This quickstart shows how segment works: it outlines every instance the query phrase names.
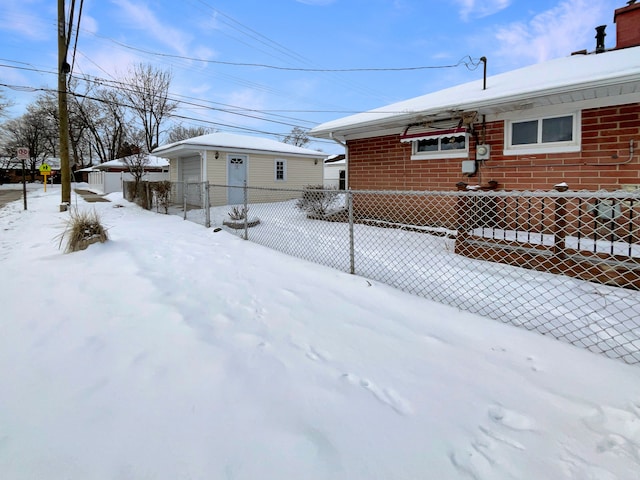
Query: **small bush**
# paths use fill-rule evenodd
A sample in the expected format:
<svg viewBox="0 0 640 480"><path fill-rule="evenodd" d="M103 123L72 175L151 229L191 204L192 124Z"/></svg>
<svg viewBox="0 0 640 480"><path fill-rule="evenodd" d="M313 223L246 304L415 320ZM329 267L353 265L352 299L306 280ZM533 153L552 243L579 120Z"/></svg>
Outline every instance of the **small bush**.
<svg viewBox="0 0 640 480"><path fill-rule="evenodd" d="M126 200L133 202L137 196L137 185L133 182L125 182L125 187L126 193L124 196Z"/></svg>
<svg viewBox="0 0 640 480"><path fill-rule="evenodd" d="M230 212L228 212L229 217L234 221L237 221L244 220L246 217L249 209L243 206L242 207L238 206L234 206Z"/></svg>
<svg viewBox="0 0 640 480"><path fill-rule="evenodd" d="M167 214L170 203L171 195L171 181L159 181L151 184L151 188L153 193L154 198L154 202L156 205L156 211L160 207L164 208L164 213Z"/></svg>
<svg viewBox="0 0 640 480"><path fill-rule="evenodd" d="M70 210L70 217L67 222L66 227L60 237L60 245L66 236L66 244L65 253L70 253L85 249L90 245L98 242L103 243L108 240L107 230L104 228L98 215L95 211L89 212L80 212L76 210Z"/></svg>
<svg viewBox="0 0 640 480"><path fill-rule="evenodd" d="M330 212L335 203L338 196L338 191L334 188L326 188L321 185L309 185L304 188L302 197L297 201L296 206L299 209L306 212L311 215L325 215Z"/></svg>

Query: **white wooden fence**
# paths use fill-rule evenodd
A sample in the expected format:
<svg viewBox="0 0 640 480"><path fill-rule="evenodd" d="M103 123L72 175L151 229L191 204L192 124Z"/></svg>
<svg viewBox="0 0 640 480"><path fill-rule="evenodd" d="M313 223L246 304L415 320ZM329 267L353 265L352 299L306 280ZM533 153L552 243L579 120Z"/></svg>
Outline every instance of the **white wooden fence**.
<svg viewBox="0 0 640 480"><path fill-rule="evenodd" d="M106 194L123 191L123 181L133 181L134 177L128 172L112 172L94 171L89 173L88 181L90 189L99 193ZM147 181L160 181L169 180L169 172L148 172L143 176L142 180Z"/></svg>

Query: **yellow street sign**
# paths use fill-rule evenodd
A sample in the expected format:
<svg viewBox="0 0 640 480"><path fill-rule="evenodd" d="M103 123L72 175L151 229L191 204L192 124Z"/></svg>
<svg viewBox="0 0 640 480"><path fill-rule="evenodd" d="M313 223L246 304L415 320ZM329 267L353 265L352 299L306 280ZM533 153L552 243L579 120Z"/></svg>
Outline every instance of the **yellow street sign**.
<svg viewBox="0 0 640 480"><path fill-rule="evenodd" d="M50 165L44 163L40 165L39 169L41 174L48 173L52 172L51 171L51 169Z"/></svg>

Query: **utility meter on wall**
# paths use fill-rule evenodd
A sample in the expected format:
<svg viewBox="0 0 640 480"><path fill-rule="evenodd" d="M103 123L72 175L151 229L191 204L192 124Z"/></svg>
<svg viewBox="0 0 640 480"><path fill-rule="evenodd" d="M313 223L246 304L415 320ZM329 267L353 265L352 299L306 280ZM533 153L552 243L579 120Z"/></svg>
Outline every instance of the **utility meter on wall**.
<svg viewBox="0 0 640 480"><path fill-rule="evenodd" d="M479 160L488 160L490 157L490 145L485 144L481 144L477 146L476 151L476 159Z"/></svg>

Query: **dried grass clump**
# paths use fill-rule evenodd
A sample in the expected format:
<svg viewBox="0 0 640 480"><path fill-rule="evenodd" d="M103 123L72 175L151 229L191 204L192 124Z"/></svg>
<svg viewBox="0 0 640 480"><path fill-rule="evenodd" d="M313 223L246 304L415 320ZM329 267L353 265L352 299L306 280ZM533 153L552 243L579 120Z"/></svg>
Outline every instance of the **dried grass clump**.
<svg viewBox="0 0 640 480"><path fill-rule="evenodd" d="M108 240L107 229L101 223L100 217L95 210L90 212L86 211L80 212L77 210L72 210L64 232L60 235L60 244L66 238L66 244L65 253L70 253L85 249L90 245L98 242L103 243Z"/></svg>

